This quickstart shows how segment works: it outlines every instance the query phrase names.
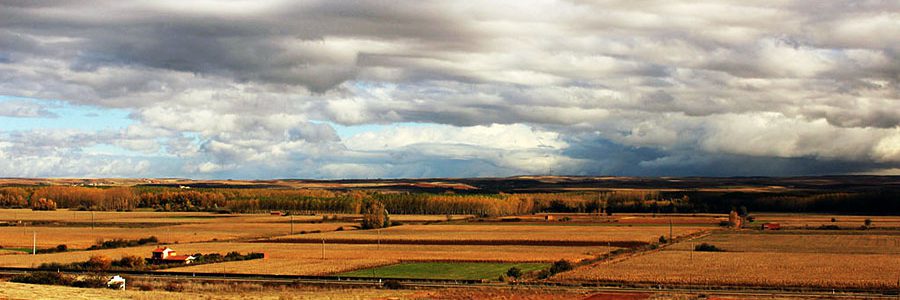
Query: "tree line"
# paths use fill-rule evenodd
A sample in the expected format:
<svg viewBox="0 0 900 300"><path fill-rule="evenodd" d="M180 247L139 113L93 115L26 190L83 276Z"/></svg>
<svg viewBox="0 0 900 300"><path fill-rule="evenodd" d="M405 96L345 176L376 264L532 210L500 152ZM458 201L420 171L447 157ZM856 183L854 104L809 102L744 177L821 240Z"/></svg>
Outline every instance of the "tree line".
<svg viewBox="0 0 900 300"><path fill-rule="evenodd" d="M0 207L15 207L39 209L64 208L90 210L132 210L138 208L148 208L160 211L262 212L276 210L298 213L360 213L374 201L380 203L392 214L470 214L482 216L497 216L549 212L614 213L625 212L680 213L724 213L741 206L757 211L869 213L867 214L900 214L900 191L887 189L841 192L823 192L795 191L776 193L768 192L686 191L641 189L577 192L494 194L444 194L353 190L349 191L314 189L223 189L211 188L186 190L177 188L120 187L108 188L63 186L41 186L37 187L0 187Z"/></svg>

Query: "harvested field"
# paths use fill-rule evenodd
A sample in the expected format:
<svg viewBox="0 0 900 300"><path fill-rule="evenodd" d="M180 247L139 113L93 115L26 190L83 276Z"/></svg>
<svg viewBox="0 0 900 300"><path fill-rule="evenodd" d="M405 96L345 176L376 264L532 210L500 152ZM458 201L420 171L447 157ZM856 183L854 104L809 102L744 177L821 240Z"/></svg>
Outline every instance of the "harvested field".
<svg viewBox="0 0 900 300"><path fill-rule="evenodd" d="M835 225L844 228L858 228L864 225L864 220L870 219L874 228L900 228L900 216L859 216L837 215L807 214L784 214L765 213L761 214L752 214L755 218L754 224L760 224L768 222L779 223L782 227L805 228L815 228L821 226ZM834 218L835 222L830 221Z"/></svg>
<svg viewBox="0 0 900 300"><path fill-rule="evenodd" d="M752 252L710 252L660 251L612 263L600 263L578 268L572 271L563 273L553 278L558 281L589 281L661 284L732 285L743 286L790 286L840 288L897 289L897 280L900 276L900 256L879 254L790 253Z"/></svg>
<svg viewBox="0 0 900 300"><path fill-rule="evenodd" d="M727 220L727 215L717 214L662 214L658 215L648 214L639 214L635 213L629 214L617 214L610 216L594 214L574 213L539 213L541 214L526 215L498 218L497 217L496 221L516 219L521 222L555 224L604 225L612 224L619 225L668 225L671 223L680 226L684 225L691 226L718 226L719 222Z"/></svg>
<svg viewBox="0 0 900 300"><path fill-rule="evenodd" d="M274 223L217 223L213 224L189 224L148 228L144 229L109 227L97 227L93 229L89 227L34 227L28 226L0 227L0 246L7 247L32 247L33 233L37 233L37 243L39 248L55 247L60 244L65 244L72 249L84 249L94 244L100 239L136 239L156 236L163 243L210 241L215 239L224 240L243 238L256 238L289 234L291 225ZM347 223L306 223L293 225L294 232L307 231L332 231L340 227L348 229L357 224Z"/></svg>
<svg viewBox="0 0 900 300"><path fill-rule="evenodd" d="M445 279L474 280L497 280L498 277L505 274L509 269L514 267L520 269L524 273L536 271L549 268L551 264L547 263L481 263L461 262L457 263L437 262L415 262L411 263L404 263L359 270L337 274L335 276L361 277L394 278Z"/></svg>
<svg viewBox="0 0 900 300"><path fill-rule="evenodd" d="M264 250L269 255L268 259L193 266L169 269L171 271L206 272L220 272L224 269L226 273L256 273L263 272L277 274L322 275L348 271L364 268L398 263L404 261L449 261L472 262L552 262L560 259L577 260L588 258L614 250L606 247L540 247L518 246L443 246L421 245L362 245L328 244L326 239L325 253L327 259L321 260L322 246L313 244L210 243L206 244L177 245L177 249L185 249L183 253L225 251L247 252Z"/></svg>
<svg viewBox="0 0 900 300"><path fill-rule="evenodd" d="M473 244L491 244L495 242L507 241L511 244L519 244L526 241L546 245L570 245L578 246L581 241L586 245L601 245L605 243L654 242L662 235L669 235L669 226L640 226L634 227L620 226L547 226L511 225L404 225L378 230L364 230L329 233L330 238L346 242L359 241L371 243L381 240L390 241L412 241L408 243ZM677 237L708 229L701 227L677 227L672 230ZM306 241L308 237L294 235L276 238L285 240Z"/></svg>
<svg viewBox="0 0 900 300"><path fill-rule="evenodd" d="M173 271L220 272L224 269L231 273L258 273L316 275L347 271L368 267L397 263L403 261L473 261L502 262L552 262L560 259L577 260L588 258L613 250L605 247L540 247L518 246L432 246L410 245L361 245L329 244L326 238L325 252L326 259L322 259L322 244L293 244L229 243L201 243L169 245L180 254L240 252L264 252L270 255L268 259L211 264L169 269ZM136 255L149 257L151 251L156 246L143 246L139 247L86 251L31 255L0 255L0 266L11 267L29 267L51 262L68 263L87 260L91 255L105 255L115 259L125 255Z"/></svg>
<svg viewBox="0 0 900 300"><path fill-rule="evenodd" d="M729 252L782 252L805 253L837 253L860 254L900 254L900 231L889 234L867 235L865 231L858 234L840 234L842 233L827 234L784 232L776 233L716 233L694 241L698 243L704 242L712 244ZM691 243L682 243L666 248L666 250L691 250Z"/></svg>

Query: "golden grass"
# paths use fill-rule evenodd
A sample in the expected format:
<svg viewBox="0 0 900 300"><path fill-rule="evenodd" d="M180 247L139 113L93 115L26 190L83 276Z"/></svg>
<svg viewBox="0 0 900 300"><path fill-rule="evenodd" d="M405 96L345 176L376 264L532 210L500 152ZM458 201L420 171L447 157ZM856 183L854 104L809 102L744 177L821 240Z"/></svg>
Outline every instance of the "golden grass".
<svg viewBox="0 0 900 300"><path fill-rule="evenodd" d="M415 294L422 294L422 292L407 290L357 289L324 289L308 288L304 289L271 287L265 288L253 288L247 291L235 290L230 285L215 284L211 285L184 283L185 292L147 291L128 290L124 291L105 289L74 288L72 287L25 284L6 282L0 282L0 299L62 299L66 300L95 299L235 299L362 299L418 298Z"/></svg>
<svg viewBox="0 0 900 300"><path fill-rule="evenodd" d="M553 278L559 281L605 281L671 284L726 285L759 286L799 286L841 288L897 288L897 281L900 276L900 255L866 254L794 253L748 252L696 252L680 251L661 251L609 264L601 263L581 267Z"/></svg>
<svg viewBox="0 0 900 300"><path fill-rule="evenodd" d="M547 225L403 225L380 230L367 230L336 232L329 234L333 238L375 240L379 239L426 240L513 240L536 241L629 241L656 242L661 235L669 235L669 226L569 226ZM709 229L701 227L679 227L673 229L674 235L679 236ZM308 236L295 235L290 238L304 238Z"/></svg>
<svg viewBox="0 0 900 300"><path fill-rule="evenodd" d="M142 293L135 291L121 291L105 289L89 289L58 286L24 284L7 282L0 282L0 299L63 299L78 300L82 299L86 300L99 299L130 299ZM153 292L162 297L177 297L175 293L159 292Z"/></svg>
<svg viewBox="0 0 900 300"><path fill-rule="evenodd" d="M694 244L703 242L712 244L729 252L782 252L815 253L881 254L900 254L900 232L893 235L868 235L863 232L859 234L827 234L805 233L801 234L785 233L770 233L766 234L752 233L726 233L713 234L696 240ZM668 248L666 250L691 250L692 244L688 243L681 243Z"/></svg>

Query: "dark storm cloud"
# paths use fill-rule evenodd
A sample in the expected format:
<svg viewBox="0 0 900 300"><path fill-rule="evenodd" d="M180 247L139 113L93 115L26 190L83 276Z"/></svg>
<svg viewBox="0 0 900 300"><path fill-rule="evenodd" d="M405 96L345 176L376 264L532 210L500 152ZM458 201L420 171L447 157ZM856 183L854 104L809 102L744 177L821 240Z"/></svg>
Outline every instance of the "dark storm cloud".
<svg viewBox="0 0 900 300"><path fill-rule="evenodd" d="M558 170L584 174L719 174L713 166L730 165L734 174L809 172L852 172L893 168L900 158L900 5L895 1L645 1L546 1L495 2L439 1L158 1L141 3L117 1L0 1L0 95L60 100L74 104L128 109L136 123L113 140L104 136L62 131L42 136L40 140L63 143L75 138L114 144L134 151L157 152L182 158L184 174L271 174L329 176L413 174L455 174L450 164L490 166L466 168L486 175L539 171L528 159L560 164ZM339 137L329 123L347 125L384 124L409 122L458 126L440 128L441 133L531 128L539 135L518 132L514 135L533 140L551 132L556 143L552 151L537 145L498 157L491 138L462 147L411 135L406 140L422 142L417 146L393 138L394 147L360 150L360 143ZM14 158L27 142L8 134L0 143L0 155ZM40 116L40 109L17 104L12 108L0 106L0 115ZM383 157L412 156L416 153L439 163L418 162L422 169ZM60 158L94 144L76 143L60 152ZM326 169L318 173L297 173L285 166ZM743 161L768 164L766 169L750 164L738 169Z"/></svg>

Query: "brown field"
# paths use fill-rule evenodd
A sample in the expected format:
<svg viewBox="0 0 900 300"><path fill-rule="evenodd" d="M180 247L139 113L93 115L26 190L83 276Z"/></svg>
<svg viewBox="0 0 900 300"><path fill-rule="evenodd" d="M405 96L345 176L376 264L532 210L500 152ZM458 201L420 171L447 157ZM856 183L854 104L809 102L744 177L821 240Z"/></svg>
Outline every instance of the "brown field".
<svg viewBox="0 0 900 300"><path fill-rule="evenodd" d="M661 251L609 264L596 264L579 268L556 276L554 280L565 281L599 281L666 284L728 285L751 286L798 286L840 288L897 288L897 281L900 276L900 256L894 255L870 254L772 253L762 252L710 252Z"/></svg>
<svg viewBox="0 0 900 300"><path fill-rule="evenodd" d="M425 241L434 240L486 241L493 240L549 241L588 241L592 242L623 241L654 242L658 240L659 236L669 234L669 226L565 226L547 225L405 225L379 230L333 232L328 235L334 238L375 241L379 239L391 239ZM673 228L673 235L679 236L709 229L702 227L687 227L679 226ZM306 238L303 234L279 238Z"/></svg>
<svg viewBox="0 0 900 300"><path fill-rule="evenodd" d="M780 214L768 213L756 214L750 213L756 218L755 223L762 224L760 223L771 222L778 223L782 226L793 227L818 227L824 225L835 225L846 228L858 228L864 225L865 219L871 219L873 223L874 228L884 227L891 228L900 228L900 216L858 216L836 215L812 214L805 214L801 215L795 214ZM831 222L832 218L836 219L836 222Z"/></svg>
<svg viewBox="0 0 900 300"><path fill-rule="evenodd" d="M693 244L704 242L712 244L729 252L783 252L806 253L837 253L860 254L889 254L900 255L900 232L883 232L872 234L868 231L853 231L852 234L841 231L828 233L805 231L801 232L753 233L719 233L710 235L689 243L681 243L665 249L668 250L690 250Z"/></svg>
<svg viewBox="0 0 900 300"><path fill-rule="evenodd" d="M143 228L99 227L92 228L88 226L71 227L55 226L50 227L44 226L14 226L0 227L0 246L7 247L32 247L33 233L37 233L37 244L39 248L55 247L60 244L65 244L72 248L83 249L95 244L98 239L136 239L156 236L163 243L178 243L192 242L266 237L289 234L291 225L287 223L239 223L224 222L216 223L189 224ZM332 231L341 226L348 230L357 223L295 223L294 232L319 230L324 231Z"/></svg>
<svg viewBox="0 0 900 300"><path fill-rule="evenodd" d="M550 224L580 224L584 223L593 224L612 224L633 225L644 224L667 225L671 223L675 225L714 226L718 226L719 222L727 220L727 215L719 214L657 214L657 215L645 213L623 213L610 216L596 214L574 213L539 213L541 214L522 215L510 217L505 217L495 218L498 220L514 218L524 222L538 222ZM562 220L566 218L569 220Z"/></svg>
<svg viewBox="0 0 900 300"><path fill-rule="evenodd" d="M540 247L518 246L439 246L417 245L364 245L328 244L326 233L325 256L322 260L322 245L308 244L224 243L200 243L169 245L181 254L205 253L250 252L264 252L270 255L268 259L193 266L169 269L175 271L218 272L224 271L231 273L263 273L309 275L319 275L405 261L486 261L519 262L552 262L560 259L577 260L593 257L614 249L605 247ZM32 255L0 255L0 267L29 267L51 262L66 263L84 261L93 255L105 255L115 259L125 255L149 256L154 246L139 247Z"/></svg>

